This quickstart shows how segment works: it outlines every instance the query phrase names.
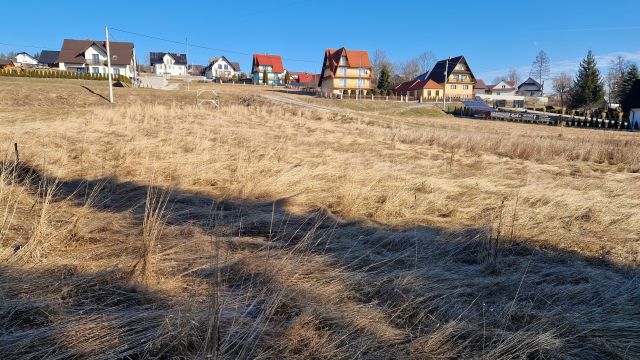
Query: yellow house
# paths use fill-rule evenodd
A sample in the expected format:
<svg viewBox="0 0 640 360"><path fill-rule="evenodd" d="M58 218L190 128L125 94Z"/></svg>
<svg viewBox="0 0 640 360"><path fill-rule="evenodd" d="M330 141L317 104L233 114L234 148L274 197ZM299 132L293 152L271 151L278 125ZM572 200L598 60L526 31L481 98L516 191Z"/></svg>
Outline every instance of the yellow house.
<svg viewBox="0 0 640 360"><path fill-rule="evenodd" d="M432 80L436 83L444 87L443 91L445 97L449 100L471 100L475 98L474 93L474 87L476 83L476 79L463 55L449 59L443 60L437 62L432 70L428 74L424 80ZM445 73L447 74L445 78Z"/></svg>
<svg viewBox="0 0 640 360"><path fill-rule="evenodd" d="M366 95L372 88L371 80L373 76L373 72L367 51L357 50L347 50L344 47L336 50L332 49L327 49L325 53L319 86L321 90L322 95L328 97L341 94L350 95Z"/></svg>

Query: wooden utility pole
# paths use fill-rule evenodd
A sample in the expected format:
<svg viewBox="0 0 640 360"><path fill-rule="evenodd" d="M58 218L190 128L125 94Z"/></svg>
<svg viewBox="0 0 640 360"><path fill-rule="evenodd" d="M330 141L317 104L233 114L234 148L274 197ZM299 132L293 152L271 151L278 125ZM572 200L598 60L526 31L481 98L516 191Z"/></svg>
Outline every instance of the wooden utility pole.
<svg viewBox="0 0 640 360"><path fill-rule="evenodd" d="M114 103L113 94L113 90L111 62L111 58L109 40L109 35L108 28L109 27L105 26L106 41L107 59L108 72L109 94L109 99L110 103Z"/></svg>
<svg viewBox="0 0 640 360"><path fill-rule="evenodd" d="M446 111L446 92L448 76L448 72L449 60L448 58L446 61L446 66L444 74L444 79L443 98L443 111Z"/></svg>

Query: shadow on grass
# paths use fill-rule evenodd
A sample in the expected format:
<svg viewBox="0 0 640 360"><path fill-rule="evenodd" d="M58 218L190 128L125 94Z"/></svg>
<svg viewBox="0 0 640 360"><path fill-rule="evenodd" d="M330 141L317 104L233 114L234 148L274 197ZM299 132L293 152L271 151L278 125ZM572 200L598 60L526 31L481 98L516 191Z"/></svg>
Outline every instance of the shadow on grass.
<svg viewBox="0 0 640 360"><path fill-rule="evenodd" d="M380 224L368 224L340 219L323 208L304 216L288 213L286 199L264 202L241 199L219 199L198 193L119 181L113 178L60 180L47 177L37 169L23 164L17 169L23 185L32 187L42 184L57 184L57 200L70 200L82 207L91 199L90 205L99 211L131 214L135 222L142 223L148 191L170 193L168 226L195 226L219 236L261 238L263 243L273 243L293 254L318 255L330 259L333 266L357 281L349 281L349 290L357 295L356 304L372 306L389 316L389 325L408 333L396 350L405 355L436 354L446 348L458 357L476 357L487 354L491 358L524 356L552 358L632 358L640 354L640 345L634 335L640 328L640 288L638 267L618 265L605 258L589 256L550 245L542 249L531 246L524 241L502 242L499 248L495 271L487 271L485 228L444 229L421 226L393 228ZM14 288L23 276L22 270L1 268L7 289ZM252 279L258 274L241 263L223 270L242 279ZM213 266L193 273L194 278L208 279L217 272ZM9 319L0 329L7 335L22 326ZM22 297L5 290L10 303L21 303ZM439 336L443 338L444 344L432 343ZM119 305L105 305L118 313ZM263 245L256 245L253 251L259 251ZM32 299L24 299L27 308ZM301 310L307 304L299 303Z"/></svg>

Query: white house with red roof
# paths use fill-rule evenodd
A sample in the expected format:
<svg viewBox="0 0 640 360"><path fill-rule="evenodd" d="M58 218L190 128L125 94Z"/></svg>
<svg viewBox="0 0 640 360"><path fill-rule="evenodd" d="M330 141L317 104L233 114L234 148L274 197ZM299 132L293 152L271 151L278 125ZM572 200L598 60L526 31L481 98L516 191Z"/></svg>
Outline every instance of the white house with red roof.
<svg viewBox="0 0 640 360"><path fill-rule="evenodd" d="M278 86L283 84L283 79L285 71L283 66L282 59L279 55L261 54L254 54L253 57L251 76L254 84L274 85ZM266 81L264 78L265 72L267 76Z"/></svg>

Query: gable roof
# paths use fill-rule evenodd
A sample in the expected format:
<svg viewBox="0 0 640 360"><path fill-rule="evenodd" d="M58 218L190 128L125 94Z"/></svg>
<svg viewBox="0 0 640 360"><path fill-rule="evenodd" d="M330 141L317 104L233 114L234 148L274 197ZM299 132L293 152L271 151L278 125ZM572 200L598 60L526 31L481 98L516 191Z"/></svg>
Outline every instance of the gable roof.
<svg viewBox="0 0 640 360"><path fill-rule="evenodd" d="M495 89L498 90L505 91L509 91L516 90L515 87L515 81L501 81L497 84L489 85L487 85L487 89L491 91L497 87L499 85L503 83L509 87Z"/></svg>
<svg viewBox="0 0 640 360"><path fill-rule="evenodd" d="M222 59L223 59L231 66L234 71L239 72L240 70L240 66L239 62L233 62L228 59L224 56L220 56L222 57L214 57L210 58L208 67L210 67L219 60Z"/></svg>
<svg viewBox="0 0 640 360"><path fill-rule="evenodd" d="M472 78L475 80L475 77L468 64L464 56L458 56L451 58L438 61L430 72L420 75L415 79L422 80L432 80L437 83L440 84L444 83L446 78L448 78L454 71L456 66L461 63L465 63L469 68L469 72ZM447 71L447 74L445 78L445 71ZM448 66L446 65L448 60Z"/></svg>
<svg viewBox="0 0 640 360"><path fill-rule="evenodd" d="M542 85L537 81L534 79L530 77L518 86L518 91L522 86L527 85L533 85L540 89L542 89Z"/></svg>
<svg viewBox="0 0 640 360"><path fill-rule="evenodd" d="M410 86L408 90L410 91L422 89L431 89L438 90L443 89L443 85L441 85L432 80L420 80L416 82L411 86Z"/></svg>
<svg viewBox="0 0 640 360"><path fill-rule="evenodd" d="M35 61L37 61L37 59L33 56L25 52L20 52L15 55L16 59L18 55L25 55L34 60Z"/></svg>
<svg viewBox="0 0 640 360"><path fill-rule="evenodd" d="M61 51L42 50L40 53L38 60L38 63L43 64L54 64L58 62L58 58Z"/></svg>
<svg viewBox="0 0 640 360"><path fill-rule="evenodd" d="M167 55L171 56L174 60L176 65L187 65L187 59L186 54L177 53L163 52L150 52L150 65L152 66L158 64L164 64L164 56Z"/></svg>
<svg viewBox="0 0 640 360"><path fill-rule="evenodd" d="M4 60L0 59L0 66L5 66L12 65L14 64L12 60Z"/></svg>
<svg viewBox="0 0 640 360"><path fill-rule="evenodd" d="M485 83L482 79L478 79L474 87L475 89L482 90L486 89L487 87Z"/></svg>
<svg viewBox="0 0 640 360"><path fill-rule="evenodd" d="M283 66L281 57L278 55L258 54L254 54L253 57L252 71L259 66L272 66L272 72L277 73L281 73L285 71Z"/></svg>
<svg viewBox="0 0 640 360"><path fill-rule="evenodd" d="M622 103L629 109L633 109L640 108L640 80L636 80L634 84L625 98L624 102Z"/></svg>
<svg viewBox="0 0 640 360"><path fill-rule="evenodd" d="M81 64L85 64L84 52L90 47L94 45L106 53L106 43L103 41L66 39L63 42L62 48L59 55L58 62L62 63ZM116 42L110 41L111 65L130 65L133 58L133 43L127 42Z"/></svg>
<svg viewBox="0 0 640 360"><path fill-rule="evenodd" d="M347 67L351 67L366 68L370 69L370 76L373 77L373 71L371 68L371 64L367 50L348 50L344 47L337 49L326 49L322 65L321 78L318 85L321 86L323 77L334 77L340 64L342 57L346 57ZM329 76L325 76L325 69L330 69Z"/></svg>

